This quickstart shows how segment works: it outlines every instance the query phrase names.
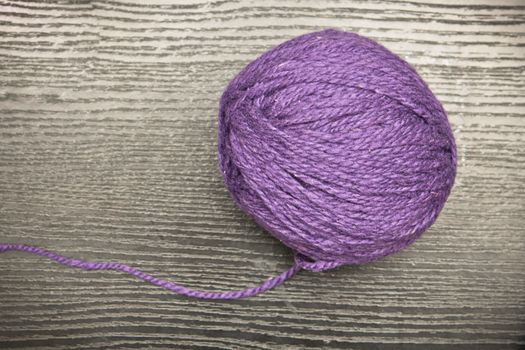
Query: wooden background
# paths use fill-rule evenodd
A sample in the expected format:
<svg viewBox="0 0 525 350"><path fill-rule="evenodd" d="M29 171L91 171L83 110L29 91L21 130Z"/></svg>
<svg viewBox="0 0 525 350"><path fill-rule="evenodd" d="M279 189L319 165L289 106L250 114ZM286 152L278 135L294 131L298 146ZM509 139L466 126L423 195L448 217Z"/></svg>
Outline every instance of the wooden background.
<svg viewBox="0 0 525 350"><path fill-rule="evenodd" d="M439 220L413 247L371 265L342 268L324 273L302 272L282 287L255 298L235 301L206 301L185 299L116 272L87 272L66 268L38 257L20 253L0 254L0 349L306 349L517 349L525 347L525 8L524 0L296 1L267 0L211 1L0 1L0 241L23 242L43 246L74 257L124 262L192 287L215 290L228 290L254 285L291 265L291 253L232 205L217 168L216 139L218 100L226 84L244 65L272 46L302 33L330 27L354 31L378 40L414 65L446 107L457 139L459 166L455 189Z"/></svg>

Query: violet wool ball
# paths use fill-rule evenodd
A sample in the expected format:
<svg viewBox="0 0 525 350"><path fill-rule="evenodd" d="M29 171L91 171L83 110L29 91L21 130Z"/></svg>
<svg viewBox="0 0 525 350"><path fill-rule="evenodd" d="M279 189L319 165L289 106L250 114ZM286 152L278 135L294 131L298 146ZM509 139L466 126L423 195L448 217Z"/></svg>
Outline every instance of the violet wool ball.
<svg viewBox="0 0 525 350"><path fill-rule="evenodd" d="M180 295L205 299L236 299L254 296L280 285L291 278L302 269L321 271L347 264L361 264L373 261L407 247L435 222L451 191L456 173L456 149L453 134L443 107L414 69L406 62L376 42L356 34L331 29L300 36L282 44L264 54L248 65L230 82L221 99L219 116L218 145L220 167L225 183L237 205L294 252L295 262L289 269L255 286L237 290L221 291L194 289L175 282L162 279L122 262L85 260L74 258L33 245L5 242L0 242L0 253L18 251L35 254L55 261L60 264L85 270L113 270L128 274Z"/></svg>
<svg viewBox="0 0 525 350"><path fill-rule="evenodd" d="M219 118L219 162L226 185L237 205L270 233L294 251L297 265L305 269L320 271L346 264L362 264L378 259L407 247L435 222L451 191L456 173L456 149L453 134L443 107L413 67L378 43L356 34L334 30L327 30L300 36L278 46L247 65L230 83L222 96Z"/></svg>

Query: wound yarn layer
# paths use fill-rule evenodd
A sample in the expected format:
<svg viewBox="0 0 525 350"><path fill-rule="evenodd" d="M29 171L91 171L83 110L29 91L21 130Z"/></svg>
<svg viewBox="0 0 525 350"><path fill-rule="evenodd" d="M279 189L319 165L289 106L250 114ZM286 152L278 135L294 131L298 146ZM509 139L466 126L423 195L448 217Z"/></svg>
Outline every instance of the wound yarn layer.
<svg viewBox="0 0 525 350"><path fill-rule="evenodd" d="M396 252L412 243L436 220L452 188L456 171L456 149L453 135L444 109L425 83L410 65L378 43L356 34L333 30L326 30L301 36L280 45L249 64L228 86L222 97L219 118L219 159L225 182L235 202L269 232L294 251L297 261L303 268L318 271L346 264L363 264Z"/></svg>

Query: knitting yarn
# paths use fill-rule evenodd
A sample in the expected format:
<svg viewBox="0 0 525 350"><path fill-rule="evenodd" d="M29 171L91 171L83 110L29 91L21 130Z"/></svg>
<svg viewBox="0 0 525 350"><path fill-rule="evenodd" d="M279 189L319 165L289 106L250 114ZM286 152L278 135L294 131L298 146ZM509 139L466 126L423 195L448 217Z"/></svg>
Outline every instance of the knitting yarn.
<svg viewBox="0 0 525 350"><path fill-rule="evenodd" d="M23 244L0 243L0 252L15 250L41 255L63 264L88 270L116 270L124 272L179 294L206 299L233 299L256 295L281 284L302 269L321 271L347 264L367 263L403 249L413 242L434 223L451 191L456 173L456 149L453 135L444 109L425 83L410 65L378 43L356 34L334 30L326 30L300 36L282 44L262 55L243 69L228 85L220 101L218 140L219 162L226 186L237 205L294 252L295 262L291 268L256 287L226 292L200 291L158 278L125 264L114 262L95 262L69 258L42 248Z"/></svg>
<svg viewBox="0 0 525 350"><path fill-rule="evenodd" d="M455 175L456 153L454 139L444 109L414 69L407 63L374 41L355 34L332 30L327 30L296 37L266 53L250 64L230 83L222 97L219 122L219 149L220 163L227 187L238 205L261 225L296 253L296 260L303 268L319 271L345 264L363 264L398 251L413 242L435 221L451 190Z"/></svg>

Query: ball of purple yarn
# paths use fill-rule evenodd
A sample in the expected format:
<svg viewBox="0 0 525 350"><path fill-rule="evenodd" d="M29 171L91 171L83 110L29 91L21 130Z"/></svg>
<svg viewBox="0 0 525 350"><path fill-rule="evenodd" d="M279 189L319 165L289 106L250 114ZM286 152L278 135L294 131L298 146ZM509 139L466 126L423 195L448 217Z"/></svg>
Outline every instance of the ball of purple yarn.
<svg viewBox="0 0 525 350"><path fill-rule="evenodd" d="M282 44L262 55L243 69L230 83L222 96L219 119L219 161L226 185L237 205L273 235L294 251L296 260L303 268L319 271L345 264L363 264L396 252L411 244L436 220L452 188L456 171L456 151L454 138L444 109L425 83L410 65L378 43L357 34L333 30L327 30L300 36Z"/></svg>

